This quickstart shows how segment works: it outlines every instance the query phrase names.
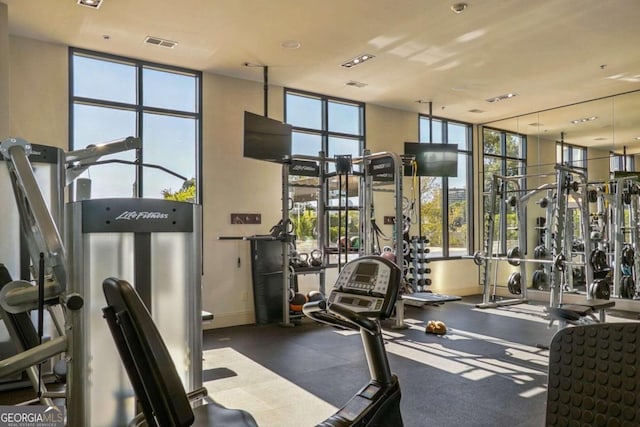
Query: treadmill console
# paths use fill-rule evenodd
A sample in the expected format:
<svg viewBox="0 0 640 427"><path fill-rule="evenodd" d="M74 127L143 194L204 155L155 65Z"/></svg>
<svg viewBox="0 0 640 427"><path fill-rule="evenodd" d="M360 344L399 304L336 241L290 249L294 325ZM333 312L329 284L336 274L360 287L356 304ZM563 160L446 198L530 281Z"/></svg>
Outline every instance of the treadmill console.
<svg viewBox="0 0 640 427"><path fill-rule="evenodd" d="M380 256L364 256L345 264L334 286L331 290L327 301L329 308L334 304L338 304L368 317L383 319L390 317L392 313L398 295L401 278L401 271L396 264Z"/></svg>

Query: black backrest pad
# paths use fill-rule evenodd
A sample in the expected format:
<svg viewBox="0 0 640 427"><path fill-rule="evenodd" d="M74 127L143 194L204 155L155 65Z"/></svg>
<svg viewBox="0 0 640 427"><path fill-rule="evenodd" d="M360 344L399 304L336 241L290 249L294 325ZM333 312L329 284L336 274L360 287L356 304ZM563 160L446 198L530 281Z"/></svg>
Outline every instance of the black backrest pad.
<svg viewBox="0 0 640 427"><path fill-rule="evenodd" d="M608 323L569 327L562 329L554 335L550 347L548 388L546 425L553 426L573 425L614 425L606 423L611 420L617 420L620 426L640 426L640 323Z"/></svg>
<svg viewBox="0 0 640 427"><path fill-rule="evenodd" d="M127 281L110 278L103 281L103 289L107 303L113 309L118 321L119 328L122 333L127 346L124 351L132 355L130 359L135 365L135 370L127 368L127 372L133 385L142 384L144 391L142 396L137 389L136 394L139 399L149 399L149 406L153 409L157 421L160 426L188 426L193 423L194 417L184 388L167 348L148 311L134 288ZM120 345L116 338L116 345ZM140 377L135 379L131 375Z"/></svg>

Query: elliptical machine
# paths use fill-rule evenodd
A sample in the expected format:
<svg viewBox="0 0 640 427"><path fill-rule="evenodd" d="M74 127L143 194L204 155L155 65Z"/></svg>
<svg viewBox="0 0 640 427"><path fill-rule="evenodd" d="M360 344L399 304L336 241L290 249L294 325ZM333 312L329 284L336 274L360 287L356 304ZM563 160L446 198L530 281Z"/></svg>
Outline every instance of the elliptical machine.
<svg viewBox="0 0 640 427"><path fill-rule="evenodd" d="M344 427L348 426L367 427L403 427L400 409L401 393L398 378L391 373L379 321L391 317L398 294L402 275L400 268L394 263L380 256L364 256L345 264L326 300L307 303L303 308L304 314L316 321L342 328L360 331L371 378L370 382L333 415L321 423L316 427Z"/></svg>

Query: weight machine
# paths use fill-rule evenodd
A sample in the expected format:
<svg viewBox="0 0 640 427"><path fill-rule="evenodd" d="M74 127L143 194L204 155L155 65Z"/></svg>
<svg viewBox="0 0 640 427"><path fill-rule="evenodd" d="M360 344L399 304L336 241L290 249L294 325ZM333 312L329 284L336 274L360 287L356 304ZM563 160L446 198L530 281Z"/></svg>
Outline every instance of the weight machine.
<svg viewBox="0 0 640 427"><path fill-rule="evenodd" d="M573 262L572 243L566 233L568 197L573 197L579 207L582 217L589 218L586 182L586 176L576 169L556 164L556 182L543 185L532 190L520 189L520 182L529 177L549 176L548 174L507 176L493 175L489 202L490 210L487 215L484 253L476 252L473 257L475 263L480 267L483 286L483 302L477 307L484 308L518 304L527 302L527 262L548 266L550 273L550 307L558 307L562 302L562 293L566 284L566 271L568 266L584 264L588 283L593 280L592 272L586 262ZM526 235L520 228L524 222L526 202L544 190L546 194L546 228L553 232L545 238L545 243L550 243L551 247L546 258L530 259L523 256L527 249ZM496 256L494 246L496 205L499 199L515 210L518 227L518 246L508 249L506 257ZM511 273L508 282L509 293L519 295L514 298L496 301L498 261L506 261L511 265L519 267L518 271ZM588 221L583 221L582 235L587 237L590 231ZM590 253L590 242L585 238L585 253ZM496 260L495 267L490 263ZM566 253L572 257L567 260Z"/></svg>

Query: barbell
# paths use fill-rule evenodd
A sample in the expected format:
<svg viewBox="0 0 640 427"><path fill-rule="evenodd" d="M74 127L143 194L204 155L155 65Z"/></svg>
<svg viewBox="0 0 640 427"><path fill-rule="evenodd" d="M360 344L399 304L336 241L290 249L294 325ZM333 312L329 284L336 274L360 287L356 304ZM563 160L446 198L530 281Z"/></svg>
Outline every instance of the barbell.
<svg viewBox="0 0 640 427"><path fill-rule="evenodd" d="M584 263L572 263L568 262L563 254L556 255L553 260L544 260L536 259L518 258L514 256L508 256L518 254L519 257L519 252L516 247L509 251L507 257L492 256L488 256L478 251L475 252L472 258L477 266L481 266L485 260L508 261L511 265L518 266L522 262L529 262L539 264L552 264L560 271L564 271L567 264L580 265L584 265Z"/></svg>

